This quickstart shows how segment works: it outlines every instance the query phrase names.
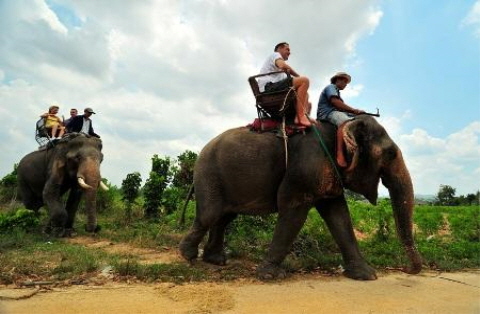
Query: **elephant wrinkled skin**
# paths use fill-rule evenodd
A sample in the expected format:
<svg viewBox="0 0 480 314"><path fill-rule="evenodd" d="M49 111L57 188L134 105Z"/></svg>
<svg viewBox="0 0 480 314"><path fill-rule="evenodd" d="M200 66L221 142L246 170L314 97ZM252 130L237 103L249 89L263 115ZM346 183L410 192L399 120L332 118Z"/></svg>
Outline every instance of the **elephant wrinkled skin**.
<svg viewBox="0 0 480 314"><path fill-rule="evenodd" d="M189 233L180 244L180 253L188 260L194 260L198 254L198 246L208 230L209 235L203 251L203 260L214 264L223 265L227 262L224 247L224 236L227 225L239 214L261 215L278 212L278 219L271 244L262 264L257 269L257 275L263 279L283 278L286 274L281 265L305 221L310 208L314 206L325 221L341 251L344 262L345 275L353 279L368 280L376 279L375 271L366 261L360 252L353 230L350 214L343 192L344 187L363 195L374 205L377 200L379 179L389 190L399 237L412 265L404 271L411 273L420 273L422 264L420 255L415 247L412 230L413 188L409 173L404 163L400 149L390 138L385 130L374 118L367 116L358 116L346 125L344 136L347 149L345 153L349 163L347 168L339 169L342 179L343 187L334 169L315 132L311 130L304 135L297 135L288 139L288 163L286 167L283 140L270 133L257 134L244 127L229 130L210 141L201 152L195 165L194 182L197 205L196 217ZM335 128L327 123L318 122L317 127L332 156L334 151Z"/></svg>
<svg viewBox="0 0 480 314"><path fill-rule="evenodd" d="M104 185L101 181L100 166L103 156L101 152L102 144L101 139L78 133L72 133L57 142L52 148L32 152L23 157L18 166L18 178L19 190L23 202L26 208L37 212L45 204L49 209L49 221L45 229L46 232L59 237L71 235L76 212L83 193L85 196L85 204L87 216L86 230L90 232L96 232L100 229L97 224L96 207L97 187ZM62 195L69 191L69 195L65 207L62 200Z"/></svg>

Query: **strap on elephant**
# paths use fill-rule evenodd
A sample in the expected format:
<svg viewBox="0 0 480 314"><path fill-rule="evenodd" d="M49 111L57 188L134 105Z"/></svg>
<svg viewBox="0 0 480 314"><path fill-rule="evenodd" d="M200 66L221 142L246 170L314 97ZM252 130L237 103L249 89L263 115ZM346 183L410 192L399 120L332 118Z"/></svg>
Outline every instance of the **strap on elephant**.
<svg viewBox="0 0 480 314"><path fill-rule="evenodd" d="M344 187L341 175L335 162L329 151L324 142L319 130L316 125L312 125L312 129L313 129L316 136L321 146L325 152L334 169L337 176L341 186L343 190Z"/></svg>
<svg viewBox="0 0 480 314"><path fill-rule="evenodd" d="M288 137L286 133L286 116L284 113L282 116L281 134L281 138L282 136L284 142L285 160L285 168L289 167L288 166L288 144L287 146ZM293 93L296 98L296 92L294 88L290 86L287 93L284 98L282 106L280 109L280 112L285 112L286 107L287 107L290 94L290 93L294 92Z"/></svg>

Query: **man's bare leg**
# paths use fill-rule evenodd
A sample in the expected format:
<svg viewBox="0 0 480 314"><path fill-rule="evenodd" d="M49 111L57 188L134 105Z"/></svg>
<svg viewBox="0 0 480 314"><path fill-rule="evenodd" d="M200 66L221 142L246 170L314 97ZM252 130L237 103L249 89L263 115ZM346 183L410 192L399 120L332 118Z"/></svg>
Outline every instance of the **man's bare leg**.
<svg viewBox="0 0 480 314"><path fill-rule="evenodd" d="M311 121L310 121L306 115L306 110L308 106L308 96L307 92L309 87L309 78L301 76L299 77L293 77L293 86L296 90L296 116L294 122L307 127L312 125Z"/></svg>

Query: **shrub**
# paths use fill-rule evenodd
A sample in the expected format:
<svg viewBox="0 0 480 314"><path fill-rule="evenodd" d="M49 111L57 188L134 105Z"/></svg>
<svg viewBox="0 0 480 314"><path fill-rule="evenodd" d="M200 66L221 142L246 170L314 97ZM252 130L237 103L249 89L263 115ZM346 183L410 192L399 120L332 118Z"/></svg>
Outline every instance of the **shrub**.
<svg viewBox="0 0 480 314"><path fill-rule="evenodd" d="M30 230L37 227L39 224L39 220L38 216L32 211L22 208L14 212L10 212L5 214L0 213L0 233L6 233L11 231L16 228L19 228L25 230Z"/></svg>

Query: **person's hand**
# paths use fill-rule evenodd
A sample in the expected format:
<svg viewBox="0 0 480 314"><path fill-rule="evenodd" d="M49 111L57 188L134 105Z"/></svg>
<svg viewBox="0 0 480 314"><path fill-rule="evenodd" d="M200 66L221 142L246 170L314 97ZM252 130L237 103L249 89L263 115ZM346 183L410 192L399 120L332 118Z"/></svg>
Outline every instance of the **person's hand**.
<svg viewBox="0 0 480 314"><path fill-rule="evenodd" d="M358 109L354 109L353 112L356 116L357 115L365 113L365 111Z"/></svg>

